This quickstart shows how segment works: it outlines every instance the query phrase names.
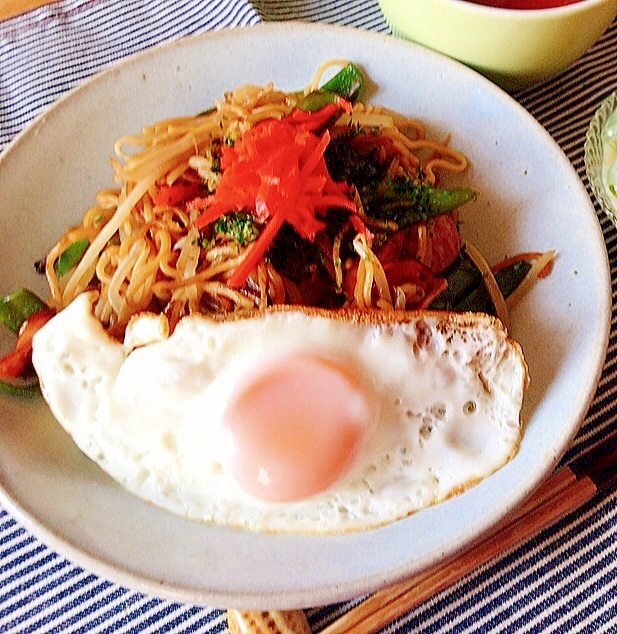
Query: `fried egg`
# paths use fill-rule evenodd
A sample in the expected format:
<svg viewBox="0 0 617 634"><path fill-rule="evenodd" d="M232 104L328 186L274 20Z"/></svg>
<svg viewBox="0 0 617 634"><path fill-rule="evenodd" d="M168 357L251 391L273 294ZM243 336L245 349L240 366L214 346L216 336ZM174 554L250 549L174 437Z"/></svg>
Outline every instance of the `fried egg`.
<svg viewBox="0 0 617 634"><path fill-rule="evenodd" d="M519 345L510 339L499 321L487 315L443 313L332 312L289 307L222 321L196 315L183 318L170 335L165 317L144 312L131 321L123 343L109 336L91 309L97 294L84 293L42 327L33 340L33 361L45 398L56 418L86 455L136 496L187 518L258 531L326 534L374 528L399 519L455 495L495 472L516 454L522 433L521 408L529 374Z"/></svg>

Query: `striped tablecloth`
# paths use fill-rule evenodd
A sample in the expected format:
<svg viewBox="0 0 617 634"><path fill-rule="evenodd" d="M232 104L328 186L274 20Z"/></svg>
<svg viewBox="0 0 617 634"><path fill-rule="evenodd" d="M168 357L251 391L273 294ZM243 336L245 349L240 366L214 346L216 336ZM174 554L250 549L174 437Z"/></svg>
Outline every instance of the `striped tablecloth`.
<svg viewBox="0 0 617 634"><path fill-rule="evenodd" d="M200 32L259 23L265 21L298 19L348 25L388 33L388 28L375 0L168 0L64 0L0 23L0 150L48 104L87 77L120 58L165 41ZM389 626L389 630L411 632L617 632L617 492L612 489L525 544L482 567ZM221 632L226 629L225 614L219 609L180 604L140 594L100 578L63 558L27 531L8 511L0 507L0 632ZM567 72L545 84L513 96L539 120L563 148L586 185L582 146L588 122L601 100L617 86L617 24L613 25L595 47ZM581 454L616 425L617 329L613 327L606 361L597 393L577 438L563 460L568 461ZM617 279L617 233L598 207L598 215L605 236L613 280ZM315 633L351 605L340 604L307 611Z"/></svg>

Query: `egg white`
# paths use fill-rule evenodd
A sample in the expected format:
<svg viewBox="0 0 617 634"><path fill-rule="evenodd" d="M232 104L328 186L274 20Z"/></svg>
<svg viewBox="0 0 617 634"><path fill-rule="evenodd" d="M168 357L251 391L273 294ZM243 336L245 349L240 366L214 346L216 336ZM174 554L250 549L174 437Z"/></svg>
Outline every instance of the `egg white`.
<svg viewBox="0 0 617 634"><path fill-rule="evenodd" d="M84 293L43 327L33 338L33 361L45 397L56 418L83 452L131 492L147 501L188 518L254 530L283 532L328 533L374 528L451 497L495 472L516 454L522 431L520 413L529 374L521 352L497 320L485 315L425 313L374 317L355 313L335 317L325 311L275 310L245 318L218 322L202 316L185 317L169 336L164 318L144 313L132 321L123 344L110 337L92 313L94 293ZM236 385L264 365L303 350L331 359L353 371L379 398L374 430L349 472L326 491L294 503L268 503L253 498L240 488L229 473L229 440L220 424L225 406Z"/></svg>

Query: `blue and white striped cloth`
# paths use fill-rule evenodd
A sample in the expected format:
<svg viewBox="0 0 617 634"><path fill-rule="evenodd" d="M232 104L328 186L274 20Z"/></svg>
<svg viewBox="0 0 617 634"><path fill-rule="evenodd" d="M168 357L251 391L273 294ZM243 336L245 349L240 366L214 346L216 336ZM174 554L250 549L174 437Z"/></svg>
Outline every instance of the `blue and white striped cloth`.
<svg viewBox="0 0 617 634"><path fill-rule="evenodd" d="M204 31L249 25L263 21L299 19L349 25L388 33L388 28L375 0L101 0L65 0L0 23L0 150L48 104L87 77L120 58L164 41ZM473 572L459 583L443 591L387 628L391 631L431 633L462 632L617 632L617 489L612 489L530 541ZM223 611L156 599L108 582L66 560L37 539L0 506L0 632L196 632L216 634L227 629ZM560 77L514 96L543 124L563 148L586 185L582 146L588 122L601 100L617 86L617 24L613 25L589 53ZM617 330L614 326L600 384L584 424L564 460L575 458L614 427L617 416ZM617 272L617 231L598 208L610 261L615 299ZM315 633L350 607L351 603L310 610L308 616Z"/></svg>

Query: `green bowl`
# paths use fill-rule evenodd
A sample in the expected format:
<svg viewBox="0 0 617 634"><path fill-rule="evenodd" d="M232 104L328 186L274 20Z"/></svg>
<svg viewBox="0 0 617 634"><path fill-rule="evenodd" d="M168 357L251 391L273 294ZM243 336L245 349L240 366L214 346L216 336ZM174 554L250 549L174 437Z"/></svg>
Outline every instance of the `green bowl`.
<svg viewBox="0 0 617 634"><path fill-rule="evenodd" d="M553 9L523 10L504 9L479 5L463 0L378 0L383 12L394 34L409 39L450 56L476 69L506 89L513 90L528 87L552 77L565 69L586 52L602 34L617 14L617 0L582 0L576 3Z"/></svg>

